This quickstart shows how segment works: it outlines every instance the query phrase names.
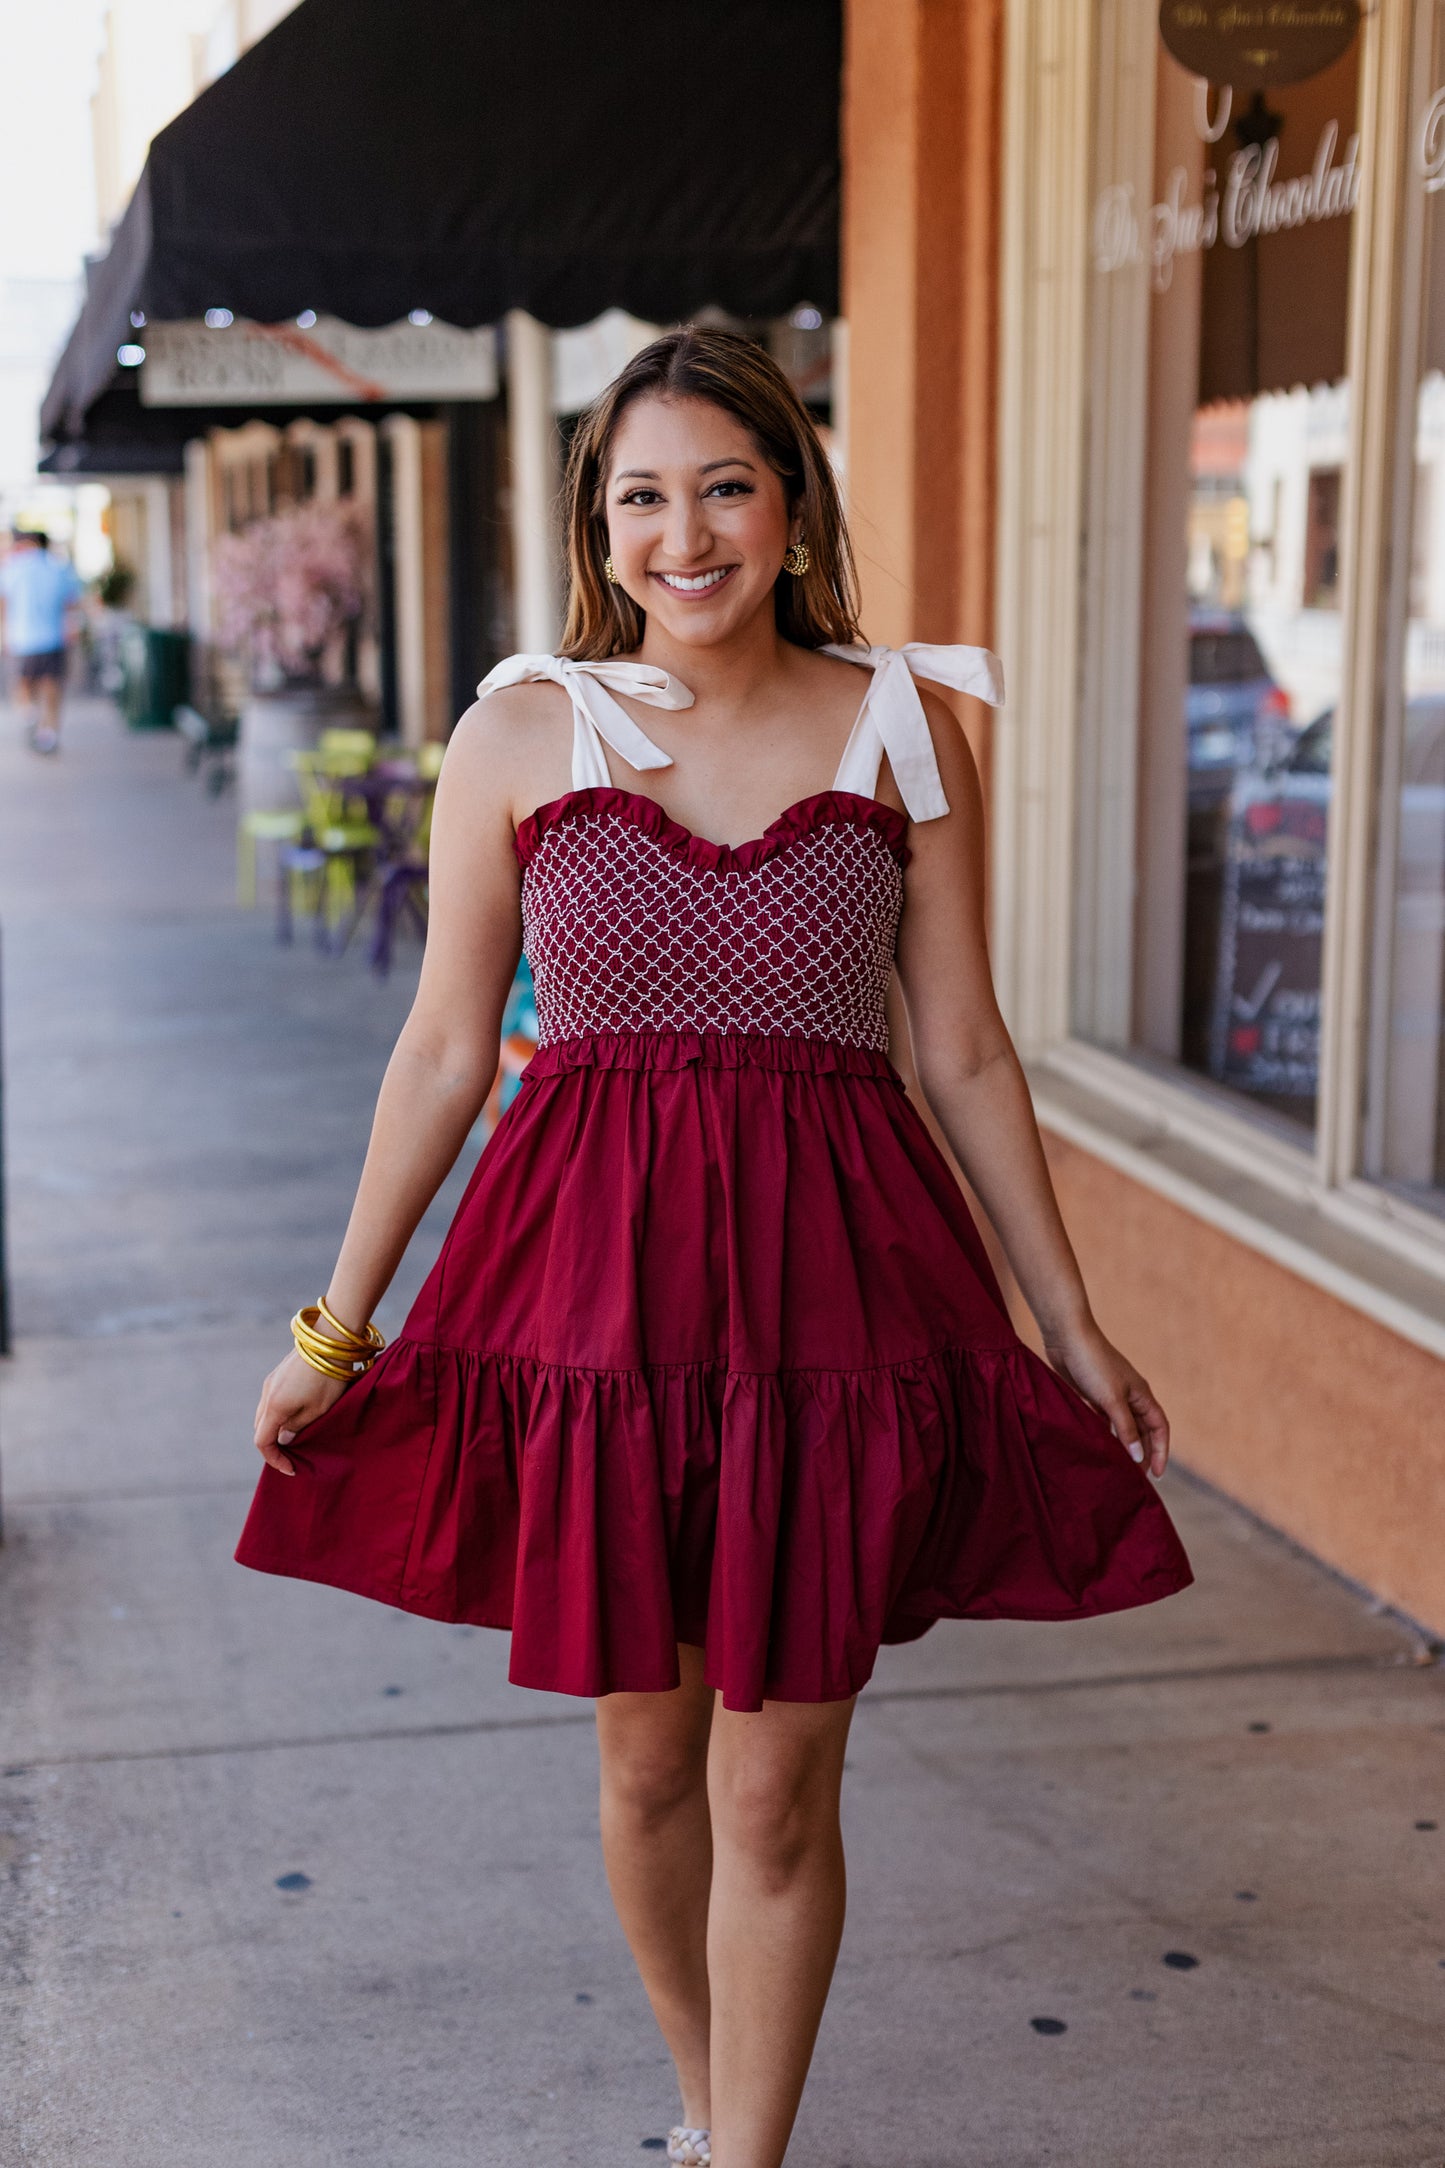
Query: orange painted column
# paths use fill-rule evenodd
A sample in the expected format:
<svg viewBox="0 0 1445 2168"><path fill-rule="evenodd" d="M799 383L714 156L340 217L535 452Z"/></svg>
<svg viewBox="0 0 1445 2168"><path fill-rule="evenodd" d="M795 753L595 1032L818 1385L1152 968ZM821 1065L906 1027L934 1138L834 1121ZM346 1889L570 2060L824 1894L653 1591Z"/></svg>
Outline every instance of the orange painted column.
<svg viewBox="0 0 1445 2168"><path fill-rule="evenodd" d="M862 587L864 623L869 637L895 646L915 635L914 457L918 286L917 246L919 55L917 0L851 0L847 9L843 113L843 304L849 343L845 453L850 523Z"/></svg>
<svg viewBox="0 0 1445 2168"><path fill-rule="evenodd" d="M843 278L849 349L846 451L849 508L869 637L895 645L909 639L989 644L992 625L996 473L994 451L997 327L1001 0L848 0L843 118L844 173ZM988 710L960 700L960 714L987 777Z"/></svg>

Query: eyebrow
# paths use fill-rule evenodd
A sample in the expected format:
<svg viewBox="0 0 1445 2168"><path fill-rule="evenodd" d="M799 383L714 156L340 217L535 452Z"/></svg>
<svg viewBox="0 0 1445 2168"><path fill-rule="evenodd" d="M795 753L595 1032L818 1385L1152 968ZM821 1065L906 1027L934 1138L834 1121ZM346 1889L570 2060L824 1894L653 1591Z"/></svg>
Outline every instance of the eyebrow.
<svg viewBox="0 0 1445 2168"><path fill-rule="evenodd" d="M704 474L729 466L741 466L756 472L753 462L741 456L735 456L707 463L697 471ZM655 470L619 470L614 480L635 479L656 480L660 478Z"/></svg>

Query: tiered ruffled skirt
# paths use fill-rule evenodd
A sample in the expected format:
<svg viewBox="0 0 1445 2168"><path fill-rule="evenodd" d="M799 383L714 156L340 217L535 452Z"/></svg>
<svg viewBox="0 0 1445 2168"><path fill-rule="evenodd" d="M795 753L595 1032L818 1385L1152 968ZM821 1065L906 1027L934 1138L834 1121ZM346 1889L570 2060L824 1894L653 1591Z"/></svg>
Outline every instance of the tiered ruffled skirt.
<svg viewBox="0 0 1445 2168"><path fill-rule="evenodd" d="M847 1697L867 1682L881 1642L914 1639L940 1617L1076 1618L1149 1602L1188 1585L1190 1568L1163 1506L1098 1414L1016 1337L964 1198L883 1057L797 1038L619 1033L542 1049L481 1158L438 1260L399 1338L294 1446L295 1478L265 1470L236 1556L256 1569L333 1584L426 1617L511 1628L514 1682L584 1695L675 1686L678 1642L698 1644L728 1707Z"/></svg>

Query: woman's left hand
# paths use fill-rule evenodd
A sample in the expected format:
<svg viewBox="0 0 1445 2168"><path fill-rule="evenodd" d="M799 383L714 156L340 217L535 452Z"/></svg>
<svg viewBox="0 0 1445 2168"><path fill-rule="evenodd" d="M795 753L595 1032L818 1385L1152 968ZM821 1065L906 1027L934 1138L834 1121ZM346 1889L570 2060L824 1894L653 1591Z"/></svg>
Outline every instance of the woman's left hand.
<svg viewBox="0 0 1445 2168"><path fill-rule="evenodd" d="M1160 1477L1168 1464L1170 1424L1146 1380L1106 1338L1092 1321L1045 1344L1051 1365L1108 1419L1116 1437L1138 1464L1146 1465L1153 1476Z"/></svg>

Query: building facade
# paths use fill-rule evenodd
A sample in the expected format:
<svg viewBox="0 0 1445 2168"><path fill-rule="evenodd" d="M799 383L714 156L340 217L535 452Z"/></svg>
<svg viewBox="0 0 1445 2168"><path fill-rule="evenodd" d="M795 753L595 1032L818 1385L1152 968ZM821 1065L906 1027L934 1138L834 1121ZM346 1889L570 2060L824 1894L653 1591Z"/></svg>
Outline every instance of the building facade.
<svg viewBox="0 0 1445 2168"><path fill-rule="evenodd" d="M1010 697L997 723L965 717L988 769L991 940L1001 996L1028 1068L1066 1216L1105 1328L1139 1361L1173 1415L1179 1459L1394 1606L1445 1631L1445 518L1440 470L1445 357L1445 13L1436 0L1394 0L1362 16L1345 49L1291 82L1204 81L1165 48L1155 0L851 0L845 301L852 359L847 432L871 623L885 637L986 640L1002 652ZM886 372L872 363L892 321L903 327Z"/></svg>

